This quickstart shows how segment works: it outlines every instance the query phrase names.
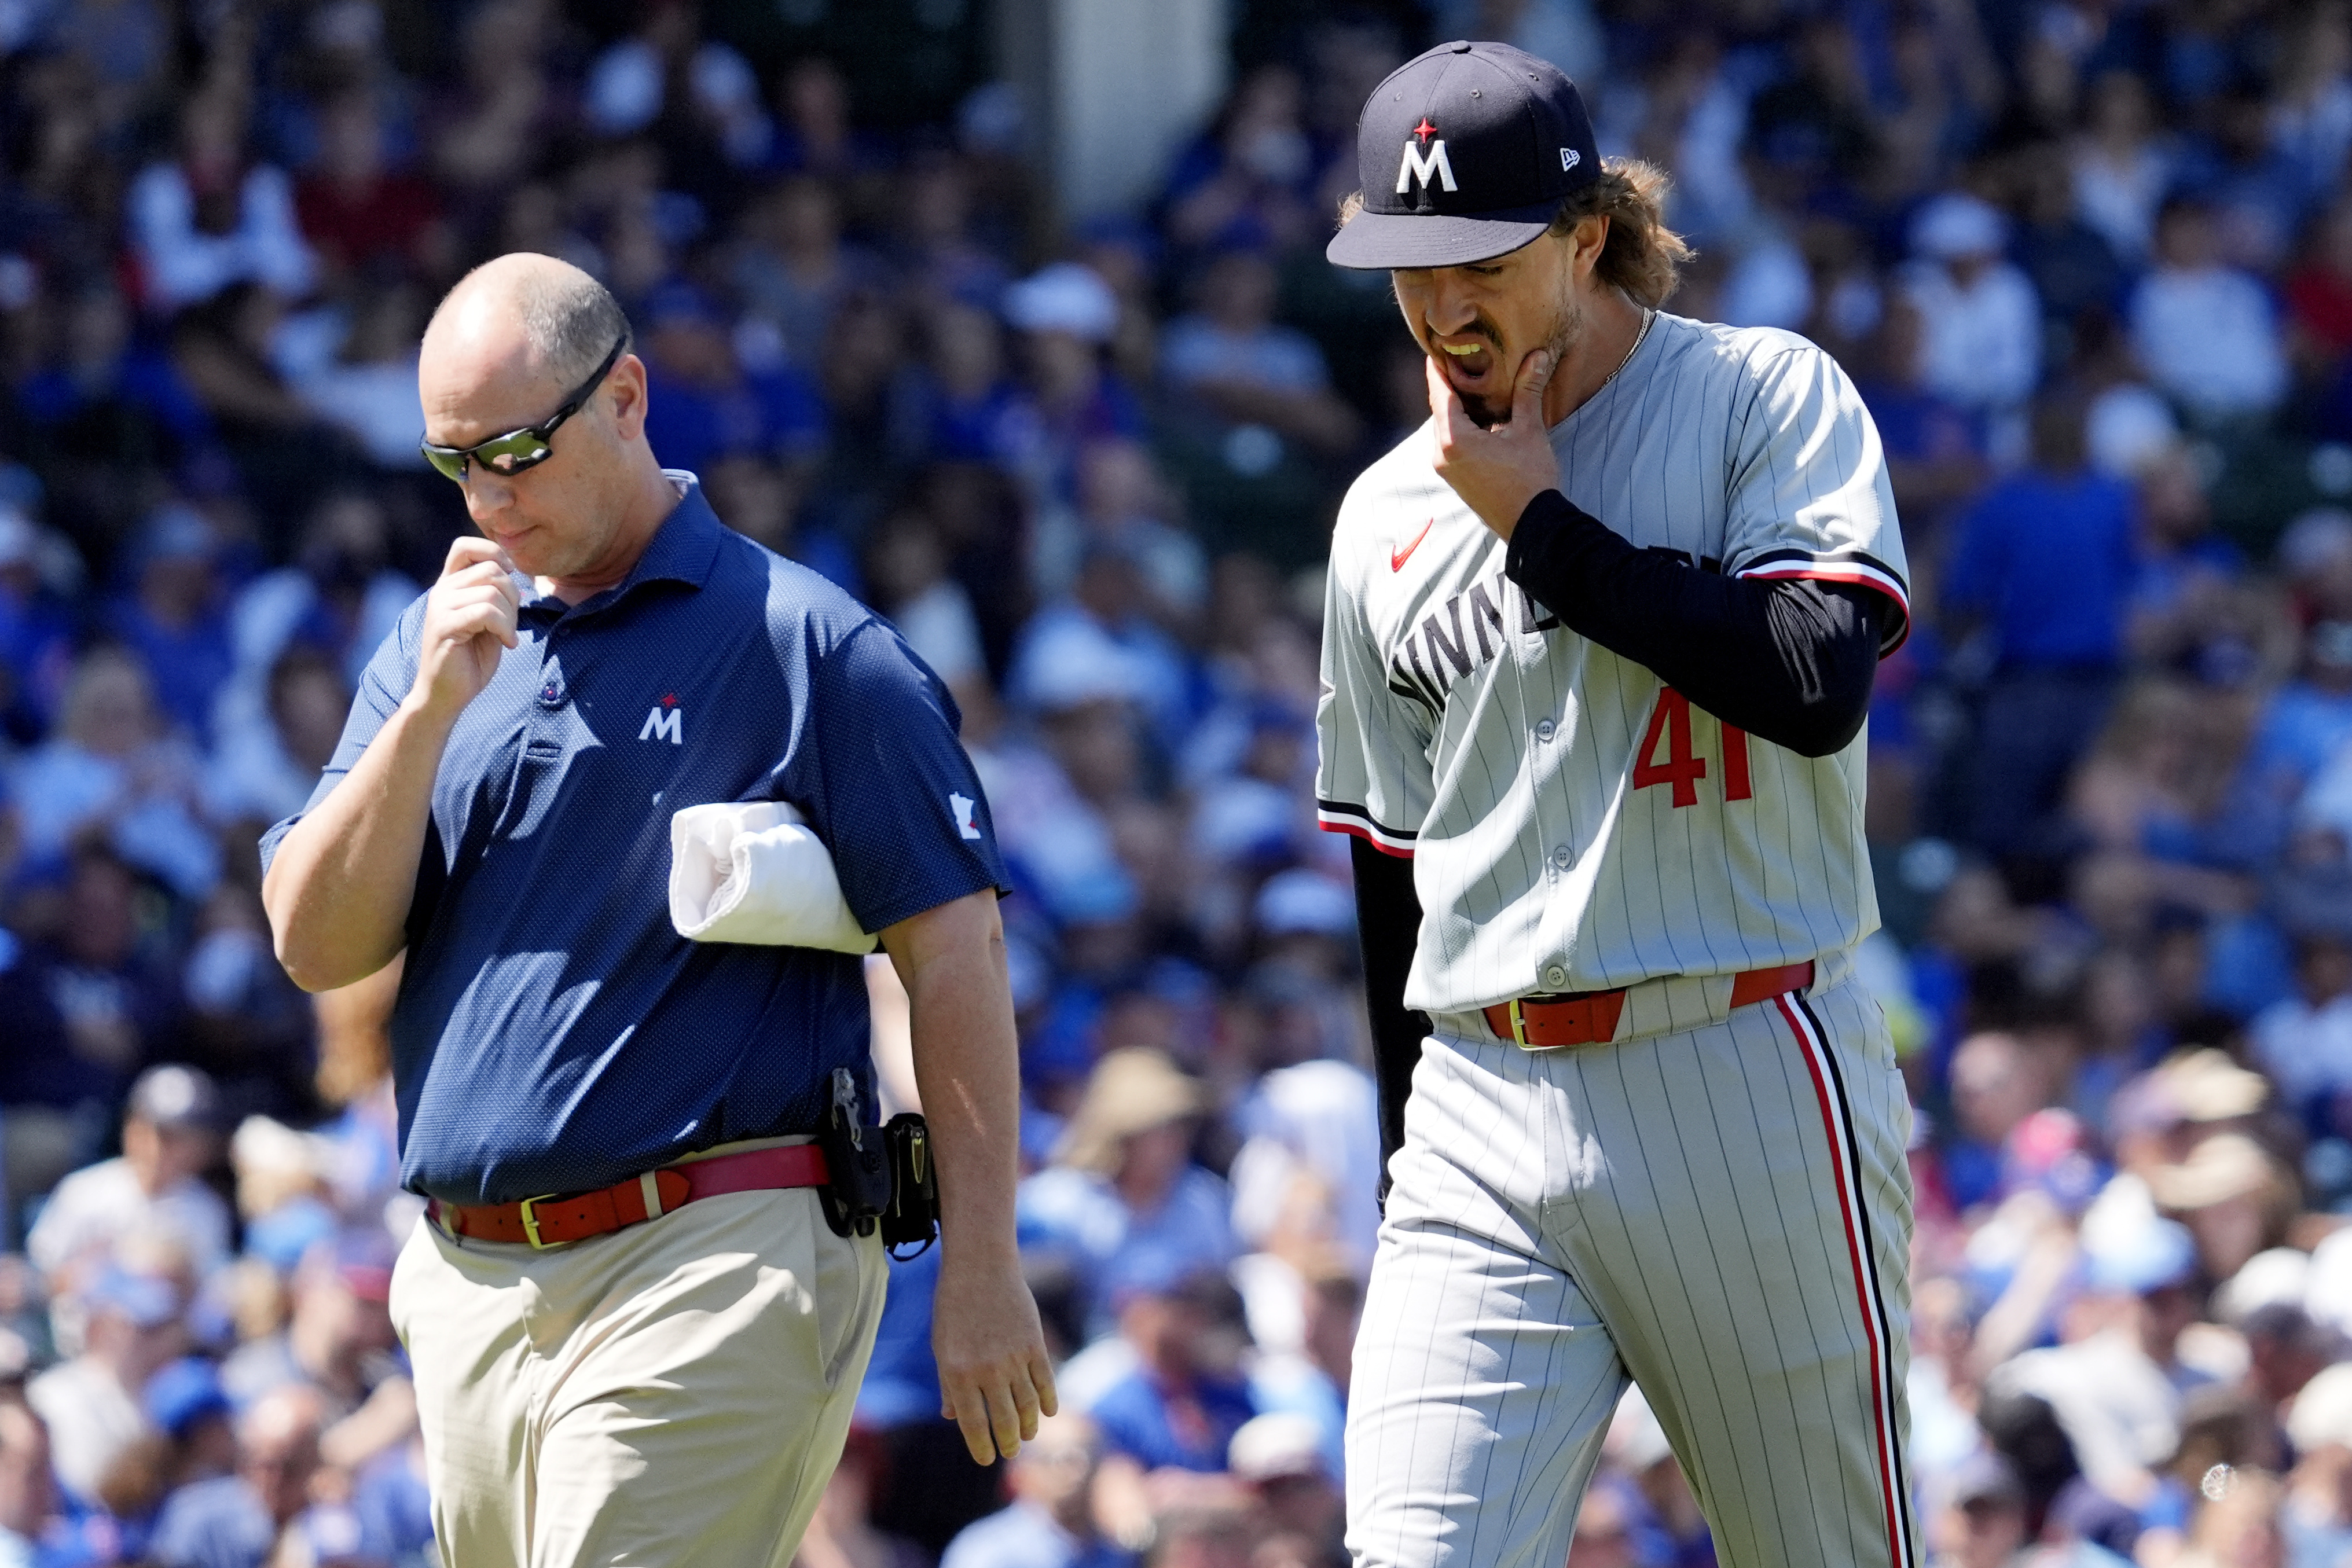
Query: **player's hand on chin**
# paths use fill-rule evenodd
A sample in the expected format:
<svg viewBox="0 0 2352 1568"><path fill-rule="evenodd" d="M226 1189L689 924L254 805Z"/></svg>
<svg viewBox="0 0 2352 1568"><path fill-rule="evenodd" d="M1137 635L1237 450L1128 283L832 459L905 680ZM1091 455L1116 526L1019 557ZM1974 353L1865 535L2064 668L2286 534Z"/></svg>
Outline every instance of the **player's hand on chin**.
<svg viewBox="0 0 2352 1568"><path fill-rule="evenodd" d="M1558 461L1549 443L1542 412L1543 395L1555 367L1552 353L1538 349L1524 359L1514 389L1510 419L1482 430L1433 360L1424 363L1434 424L1436 472L1496 535L1507 540L1528 503L1538 495L1559 486Z"/></svg>

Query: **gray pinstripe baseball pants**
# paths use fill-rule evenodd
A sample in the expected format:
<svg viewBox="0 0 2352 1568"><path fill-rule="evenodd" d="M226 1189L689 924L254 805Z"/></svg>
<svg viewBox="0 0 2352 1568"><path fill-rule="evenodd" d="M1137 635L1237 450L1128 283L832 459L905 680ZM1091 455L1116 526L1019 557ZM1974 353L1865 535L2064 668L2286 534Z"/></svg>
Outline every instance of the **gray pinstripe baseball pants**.
<svg viewBox="0 0 2352 1568"><path fill-rule="evenodd" d="M1643 1387L1706 1510L1724 1568L1916 1568L1918 1554L1906 1473L1909 1110L1877 1003L1850 978L1813 997L1780 997L1697 1029L1605 1045L1533 1053L1465 1030L1433 1034L1418 1066L1355 1357L1347 1432L1349 1544L1359 1568L1559 1568L1611 1416L1629 1376Z"/></svg>

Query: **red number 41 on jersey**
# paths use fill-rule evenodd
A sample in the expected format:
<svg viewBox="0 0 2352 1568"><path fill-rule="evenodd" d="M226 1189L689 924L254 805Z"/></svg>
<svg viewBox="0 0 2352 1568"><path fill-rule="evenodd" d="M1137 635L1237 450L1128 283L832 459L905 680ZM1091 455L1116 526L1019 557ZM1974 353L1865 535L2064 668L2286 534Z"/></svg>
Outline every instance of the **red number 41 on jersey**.
<svg viewBox="0 0 2352 1568"><path fill-rule="evenodd" d="M1691 737L1691 708L1687 698L1671 687L1663 688L1635 756L1632 781L1636 790L1660 785L1672 786L1672 805L1678 810L1696 804L1698 781L1708 777L1707 760L1694 752ZM1727 723L1722 725L1724 796L1727 802L1747 800L1752 797L1747 732ZM1663 741L1665 753L1663 762L1657 758Z"/></svg>

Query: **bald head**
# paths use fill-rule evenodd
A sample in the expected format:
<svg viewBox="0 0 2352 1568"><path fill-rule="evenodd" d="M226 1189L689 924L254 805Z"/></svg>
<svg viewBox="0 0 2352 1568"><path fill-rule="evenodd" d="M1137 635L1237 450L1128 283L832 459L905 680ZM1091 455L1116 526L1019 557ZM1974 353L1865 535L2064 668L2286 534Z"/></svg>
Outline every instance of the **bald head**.
<svg viewBox="0 0 2352 1568"><path fill-rule="evenodd" d="M519 252L496 258L469 273L442 301L425 334L417 376L427 443L464 449L526 430L548 432L528 464L504 466L498 460L470 461L457 475L477 528L504 549L512 569L532 576L571 602L620 581L679 497L646 440L646 373L635 354L614 351L629 333L627 320L610 293L581 269L551 256ZM611 367L590 387L587 382L608 360ZM561 428L549 428L556 414L567 410Z"/></svg>
<svg viewBox="0 0 2352 1568"><path fill-rule="evenodd" d="M565 261L535 253L511 253L488 261L467 275L445 297L425 330L425 352L485 355L502 360L517 356L546 381L568 388L584 378L630 329L626 318L613 294L589 274Z"/></svg>
<svg viewBox="0 0 2352 1568"><path fill-rule="evenodd" d="M326 1422L326 1406L317 1391L305 1384L285 1385L262 1396L245 1413L236 1427L240 1469L273 1516L282 1523L299 1512L307 1501L310 1484L319 1462L319 1439Z"/></svg>

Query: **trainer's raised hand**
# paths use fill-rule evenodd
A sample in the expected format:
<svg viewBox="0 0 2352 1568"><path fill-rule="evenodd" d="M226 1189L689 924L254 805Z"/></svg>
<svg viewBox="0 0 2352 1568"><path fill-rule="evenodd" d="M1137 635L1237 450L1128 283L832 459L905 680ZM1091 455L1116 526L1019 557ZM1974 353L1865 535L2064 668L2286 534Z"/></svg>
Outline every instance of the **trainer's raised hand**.
<svg viewBox="0 0 2352 1568"><path fill-rule="evenodd" d="M452 542L441 576L428 592L417 669L409 695L410 704L441 719L451 720L488 685L497 669L502 649L516 647L520 599L511 576L517 569L505 549L488 538L467 535Z"/></svg>
<svg viewBox="0 0 2352 1568"><path fill-rule="evenodd" d="M1529 501L1560 484L1557 457L1550 445L1542 413L1544 393L1555 367L1554 355L1541 349L1528 354L1518 370L1509 420L1481 429L1433 360L1424 362L1434 426L1435 470L1495 533L1507 540Z"/></svg>

